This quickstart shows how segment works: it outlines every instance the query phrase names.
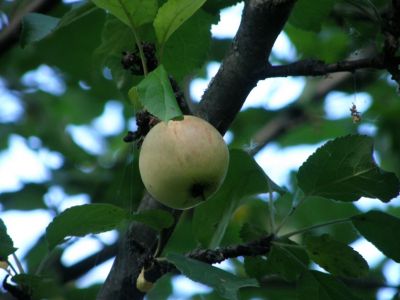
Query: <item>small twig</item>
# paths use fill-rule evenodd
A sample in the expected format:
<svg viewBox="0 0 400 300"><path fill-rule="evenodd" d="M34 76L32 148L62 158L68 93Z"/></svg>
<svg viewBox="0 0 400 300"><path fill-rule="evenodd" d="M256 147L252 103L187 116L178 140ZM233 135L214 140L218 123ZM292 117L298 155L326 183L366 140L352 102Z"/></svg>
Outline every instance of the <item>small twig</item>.
<svg viewBox="0 0 400 300"><path fill-rule="evenodd" d="M119 3L128 19L130 24L130 27L134 36L135 42L139 51L139 54L141 59L143 70L144 76L147 76L148 72L146 59L144 54L143 49L140 38L138 32L137 32L133 21L132 18L122 0L118 0Z"/></svg>
<svg viewBox="0 0 400 300"><path fill-rule="evenodd" d="M270 250L272 242L275 236L271 234L257 240L242 244L211 250L209 249L197 250L186 255L189 258L194 259L209 264L219 263L227 259L242 256L254 256L267 254ZM162 258L158 258L151 261L146 262L144 266L145 270L144 274L144 278L148 281L153 283L163 275L168 272L179 272L173 264Z"/></svg>
<svg viewBox="0 0 400 300"><path fill-rule="evenodd" d="M155 258L159 257L162 253L172 234L184 211L175 209L171 212L174 218L174 222L172 226L171 224L171 227L163 229L160 234L158 239L157 248L154 254Z"/></svg>
<svg viewBox="0 0 400 300"><path fill-rule="evenodd" d="M279 66L271 66L265 70L263 77L268 78L295 76L324 76L333 73L346 71L351 72L362 69L386 69L390 67L388 62L381 55L369 58L364 58L356 60L346 60L328 64L319 60L302 60L290 64ZM400 64L400 57L393 57L390 63Z"/></svg>
<svg viewBox="0 0 400 300"><path fill-rule="evenodd" d="M275 209L273 200L273 196L271 184L271 181L268 177L268 189L269 199L268 203L269 209L269 218L270 228L270 232L273 233L275 232L275 225L276 227L275 220Z"/></svg>
<svg viewBox="0 0 400 300"><path fill-rule="evenodd" d="M17 266L17 268L20 274L26 273L25 272L21 263L18 258L15 254L14 252L12 255L12 256Z"/></svg>
<svg viewBox="0 0 400 300"><path fill-rule="evenodd" d="M9 261L7 261L8 266L9 266L16 276L18 273L17 271L11 262ZM11 274L10 273L12 272L9 272L10 276Z"/></svg>
<svg viewBox="0 0 400 300"><path fill-rule="evenodd" d="M264 255L268 253L271 247L271 243L274 239L275 235L271 234L257 240L242 244L230 246L213 250L208 249L202 250L198 250L188 254L187 257L194 259L210 264L219 263L229 258L233 258L241 256L251 256Z"/></svg>
<svg viewBox="0 0 400 300"><path fill-rule="evenodd" d="M35 272L35 275L40 275L47 263L51 258L55 252L55 249L57 248L54 248L43 257L38 266Z"/></svg>

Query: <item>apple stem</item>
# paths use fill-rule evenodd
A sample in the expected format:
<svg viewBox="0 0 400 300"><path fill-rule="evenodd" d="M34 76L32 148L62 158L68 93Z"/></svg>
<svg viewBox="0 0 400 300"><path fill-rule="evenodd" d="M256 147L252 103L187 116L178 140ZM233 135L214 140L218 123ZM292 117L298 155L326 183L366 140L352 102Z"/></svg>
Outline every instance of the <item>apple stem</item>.
<svg viewBox="0 0 400 300"><path fill-rule="evenodd" d="M203 201L206 201L206 198L203 191L201 193L201 197Z"/></svg>
<svg viewBox="0 0 400 300"><path fill-rule="evenodd" d="M196 183L192 185L191 190L191 195L196 198L199 197L204 201L206 200L206 198L204 194L204 190L206 186L205 184Z"/></svg>

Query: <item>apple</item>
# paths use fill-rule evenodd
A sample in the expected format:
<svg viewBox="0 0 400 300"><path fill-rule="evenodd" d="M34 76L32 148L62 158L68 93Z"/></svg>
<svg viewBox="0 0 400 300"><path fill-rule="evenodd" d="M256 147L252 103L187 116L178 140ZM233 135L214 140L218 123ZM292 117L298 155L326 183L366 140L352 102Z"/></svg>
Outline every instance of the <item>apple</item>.
<svg viewBox="0 0 400 300"><path fill-rule="evenodd" d="M187 209L195 206L203 202L215 193L221 185L226 175L229 162L229 152L227 146L219 132L210 124L203 119L193 116L185 115L183 120L170 120L166 122L161 122L154 126L146 136L141 147L139 161L139 168L142 180L148 192L156 199L165 205L177 209Z"/></svg>
<svg viewBox="0 0 400 300"><path fill-rule="evenodd" d="M144 269L143 267L137 279L136 284L136 288L143 293L146 293L153 287L153 283L146 280L144 276Z"/></svg>

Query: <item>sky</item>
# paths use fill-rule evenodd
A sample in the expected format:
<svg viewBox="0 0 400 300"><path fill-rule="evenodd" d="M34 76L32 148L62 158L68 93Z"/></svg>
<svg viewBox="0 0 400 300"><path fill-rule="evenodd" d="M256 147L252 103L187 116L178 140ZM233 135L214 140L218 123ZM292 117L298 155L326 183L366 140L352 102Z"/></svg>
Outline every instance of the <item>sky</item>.
<svg viewBox="0 0 400 300"><path fill-rule="evenodd" d="M63 165L62 156L48 149L43 149L38 138L30 138L26 141L22 136L13 135L9 141L9 149L0 152L0 193L20 189L26 182L41 182L50 178L52 171ZM67 129L77 144L90 153L101 154L104 136L120 134L124 127L124 120L122 114L123 107L119 102L110 100L106 105L103 113L89 125L79 126L71 124ZM255 159L275 182L282 185L287 184L290 171L295 170L321 145L301 145L282 149L275 143L271 143L256 155ZM255 89L250 93L243 108L262 107L272 110L280 109L295 100L301 93L305 83L304 78L277 78L260 81ZM42 210L25 212L15 211L0 212L0 216L5 223L16 247L18 247L17 256L22 257L35 242L52 219L52 215ZM327 96L325 110L327 119L338 119L349 116L349 109L354 102L361 113L371 105L370 95L361 92L350 95L333 91ZM113 232L107 232L95 238L90 236L80 239L65 251L61 261L68 266L101 249L102 243L109 244L115 241L117 235ZM27 86L38 87L47 92L57 95L65 90L64 84L49 66L43 65L25 75L22 80ZM213 37L233 37L239 25L243 3L222 11L220 22L212 28ZM88 196L84 194L71 196L64 193L61 187L52 187L46 195L45 201L62 211L71 206L89 203ZM4 84L0 79L0 123L15 120L23 113L21 104L15 95L5 94ZM194 293L201 291L210 291L208 287L195 283L183 276L177 276L174 280L174 296L170 299L183 299ZM218 70L219 64L213 61L207 68L207 79L195 79L189 87L195 101L199 100L209 82ZM88 286L95 282L103 282L111 267L112 259L94 269L78 281L78 285L82 287ZM296 58L296 51L284 33L278 37L273 49L274 55L282 59L292 60ZM370 265L375 265L381 261L383 256L372 244L359 239L352 246L366 258ZM388 275L388 283L398 284L400 277L398 264L388 263L385 267ZM377 204L369 199L362 199L356 204L365 211ZM373 135L377 128L372 124L367 123L360 129L360 133ZM385 299L393 294L393 290L382 290L380 298ZM27 144L41 149L36 152L31 151ZM230 269L229 263L224 262L220 267ZM229 141L229 133L224 137Z"/></svg>

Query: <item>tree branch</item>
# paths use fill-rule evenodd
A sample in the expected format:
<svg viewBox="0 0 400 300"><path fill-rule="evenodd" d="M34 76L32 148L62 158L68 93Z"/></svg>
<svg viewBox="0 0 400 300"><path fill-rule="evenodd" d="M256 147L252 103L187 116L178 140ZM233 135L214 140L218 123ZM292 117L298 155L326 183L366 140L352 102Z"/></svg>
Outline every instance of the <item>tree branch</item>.
<svg viewBox="0 0 400 300"><path fill-rule="evenodd" d="M256 154L270 142L276 140L284 134L297 127L307 122L313 120L306 111L306 109L298 104L294 104L276 112L276 116L262 127L253 137L252 141L255 145L249 152L249 154L254 155ZM365 85L376 79L376 76L371 76L366 72L361 71L353 74L346 72L341 72L335 73L321 80L314 89L314 93L308 96L310 102L320 103L328 93L338 87L346 84L353 80L355 75L361 83L361 85ZM293 102L297 103L298 101Z"/></svg>
<svg viewBox="0 0 400 300"><path fill-rule="evenodd" d="M242 244L225 247L213 250L207 249L197 250L185 255L189 258L197 260L209 264L219 263L227 259L243 256L251 256L266 255L270 250L274 235L269 235L259 239ZM144 278L150 282L154 282L167 272L177 272L175 266L171 263L167 261L151 260L145 264Z"/></svg>
<svg viewBox="0 0 400 300"><path fill-rule="evenodd" d="M274 237L273 235L269 235L256 240L242 244L220 248L215 250L206 249L204 250L197 250L187 255L190 258L194 259L210 264L219 263L227 259L231 258L235 258L241 256L251 256L264 255L268 253L270 249Z"/></svg>
<svg viewBox="0 0 400 300"><path fill-rule="evenodd" d="M113 243L115 244L108 245L96 253L82 260L71 266L66 267L60 263L62 262L58 259L56 264L56 269L61 276L61 281L65 283L66 282L72 281L84 275L95 266L98 265L115 256L117 252L118 248L118 243Z"/></svg>
<svg viewBox="0 0 400 300"><path fill-rule="evenodd" d="M257 84L262 75L266 72L268 65L268 59L270 55L272 47L277 37L282 30L286 22L295 0L253 0L251 1L246 1L240 26L229 51L216 75L205 92L203 96L196 114L207 120L218 129L221 133L225 133L235 117L240 110L246 98L250 92Z"/></svg>
<svg viewBox="0 0 400 300"><path fill-rule="evenodd" d="M97 297L97 300L123 300L142 299L144 294L136 289L135 282L145 261L154 251L157 244L157 233L152 229L142 223L132 222L120 243L117 254L110 272ZM143 211L151 209L158 209L171 210L162 205L148 194L146 194L143 199L139 207L138 211Z"/></svg>
<svg viewBox="0 0 400 300"><path fill-rule="evenodd" d="M392 61L386 61L383 56L375 56L377 57L366 58L355 60L348 60L335 63L327 64L322 61L316 60L304 60L289 64L280 66L272 66L264 73L264 78L295 76L322 76L337 72L342 72L344 71L353 72L360 69L387 69L395 64L398 66L400 63L400 57L395 57L390 60Z"/></svg>

